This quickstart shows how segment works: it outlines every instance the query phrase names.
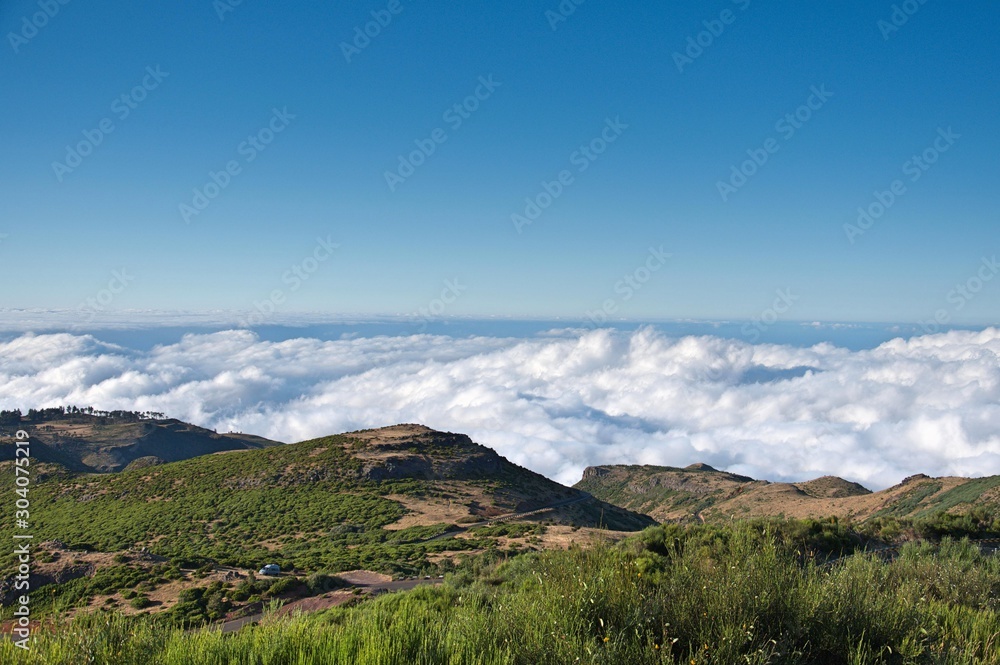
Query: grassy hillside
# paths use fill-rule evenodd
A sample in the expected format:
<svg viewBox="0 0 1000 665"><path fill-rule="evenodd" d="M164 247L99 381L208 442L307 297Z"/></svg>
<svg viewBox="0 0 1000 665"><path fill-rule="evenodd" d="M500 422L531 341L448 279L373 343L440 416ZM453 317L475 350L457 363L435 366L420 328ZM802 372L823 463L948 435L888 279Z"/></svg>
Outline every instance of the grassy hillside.
<svg viewBox="0 0 1000 665"><path fill-rule="evenodd" d="M246 572L272 562L301 575L363 568L411 575L451 565L450 558L461 553L491 554L567 544L579 527L637 530L654 523L650 518L610 506L520 467L462 435L436 432L420 426L407 425L326 437L289 445L218 453L172 463L134 467L116 474L73 474L53 465L34 467L35 483L31 489L31 529L36 542L61 541L45 550L34 586L66 578L76 578L44 587L35 595L43 606L69 597L74 605L104 594L110 598L120 588L136 589L136 578L155 582L146 592L168 583L184 569L227 567ZM492 532L466 528L503 514L541 510L523 519L548 526L553 532L517 533L512 525L499 525ZM113 562L111 554L131 552L155 557L158 564ZM6 461L0 467L0 492L12 492L14 475ZM122 580L95 586L94 578L106 568L121 568L108 574ZM0 555L2 570L13 570L14 556L9 549ZM3 522L0 537L10 542L12 524ZM0 598L7 585L0 579Z"/></svg>
<svg viewBox="0 0 1000 665"><path fill-rule="evenodd" d="M661 521L694 516L713 505L745 490L757 482L747 477L718 471L707 465L698 464L683 468L656 466L622 465L587 467L582 480L574 486L603 500L649 515Z"/></svg>
<svg viewBox="0 0 1000 665"><path fill-rule="evenodd" d="M670 467L620 465L588 468L576 487L604 500L648 514L661 521L676 520L722 521L731 519L776 516L795 518L818 518L835 517L865 520L880 518L928 518L942 512L961 515L980 508L995 512L1000 508L1000 476L976 479L960 478L932 478L922 475L914 476L889 489L873 492L856 483L830 476L802 483L774 483L717 471L703 464L682 469Z"/></svg>
<svg viewBox="0 0 1000 665"><path fill-rule="evenodd" d="M25 420L14 426L5 427L4 431L11 436L16 429L24 429L31 435L33 456L39 460L60 464L70 471L103 473L121 471L137 460L142 460L145 465L177 461L228 450L260 449L282 444L260 437L235 433L221 434L174 419L127 421L85 414L67 414L36 421ZM0 461L13 459L12 437L0 438Z"/></svg>
<svg viewBox="0 0 1000 665"><path fill-rule="evenodd" d="M418 663L561 665L565 663L858 665L863 664L994 664L1000 661L1000 561L968 543L910 544L891 560L859 555L832 566L802 556L804 543L782 533L782 525L746 523L727 527L655 528L623 543L526 555L504 564L471 567L449 577L443 586L384 596L367 603L294 618L271 618L231 636L215 631L164 629L150 618L125 618L113 613L81 618L44 632L28 653L17 653L11 642L0 642L0 659L52 665L93 661L113 665L170 665L216 663L387 665Z"/></svg>

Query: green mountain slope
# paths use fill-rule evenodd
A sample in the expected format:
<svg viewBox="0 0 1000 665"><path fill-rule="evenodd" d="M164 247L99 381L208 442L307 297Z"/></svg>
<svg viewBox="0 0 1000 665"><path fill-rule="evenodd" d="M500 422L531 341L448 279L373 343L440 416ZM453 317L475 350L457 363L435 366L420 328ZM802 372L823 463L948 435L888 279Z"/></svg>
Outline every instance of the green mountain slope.
<svg viewBox="0 0 1000 665"><path fill-rule="evenodd" d="M235 433L221 434L174 419L146 420L127 422L84 414L74 414L42 420L38 422L26 421L4 430L24 429L32 436L33 454L37 459L60 464L71 471L107 473L124 470L133 461L145 458L146 464L178 461L222 451L256 449L281 445L281 443L260 437ZM12 438L0 439L0 461L13 459Z"/></svg>
<svg viewBox="0 0 1000 665"><path fill-rule="evenodd" d="M748 477L717 471L708 465L698 464L683 468L657 466L621 465L589 467L584 471L582 480L573 486L608 502L650 515L659 520L665 520L693 516L756 482Z"/></svg>
<svg viewBox="0 0 1000 665"><path fill-rule="evenodd" d="M111 552L146 548L149 552L191 567L207 562L255 569L268 560L304 571L360 568L403 569L421 564L429 554L449 550L472 550L486 546L474 538L450 538L424 543L428 537L504 514L556 507L525 518L533 522L634 531L654 523L651 519L601 502L516 465L463 435L437 432L421 426L407 425L320 438L295 444L214 454L109 474L74 474L46 464L33 469L37 480L31 488L31 528L36 541L58 540L74 548ZM0 491L11 492L14 475L7 461L0 470ZM10 539L10 523L5 521L0 537Z"/></svg>

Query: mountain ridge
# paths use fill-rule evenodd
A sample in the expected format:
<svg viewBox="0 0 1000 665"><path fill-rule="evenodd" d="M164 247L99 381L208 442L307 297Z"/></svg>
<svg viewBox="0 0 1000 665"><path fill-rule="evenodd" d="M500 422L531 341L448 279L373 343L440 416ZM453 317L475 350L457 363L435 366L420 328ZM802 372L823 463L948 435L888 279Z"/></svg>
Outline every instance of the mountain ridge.
<svg viewBox="0 0 1000 665"><path fill-rule="evenodd" d="M86 544L89 548L107 552L146 548L154 554L188 559L201 557L233 565L245 564L291 545L284 559L295 561L301 552L320 552L310 564L306 555L297 560L303 569L327 561L351 560L357 567L364 563L335 543L383 542L390 538L411 543L461 524L478 523L498 516L544 510L532 520L554 526L635 531L656 523L651 518L607 503L517 465L465 435L436 431L421 425L405 424L322 437L292 444L230 449L171 462L163 449L130 446L130 450L157 454L135 457L122 470L105 473L78 471L39 460L35 467L33 514L40 539ZM38 450L59 450L58 446L41 446L32 437L32 455ZM12 473L0 477L0 485L11 483ZM160 424L144 425L151 432L161 431ZM346 538L328 539L332 529ZM434 533L417 532L434 526ZM173 421L167 429L183 426ZM366 538L345 537L363 533Z"/></svg>
<svg viewBox="0 0 1000 665"><path fill-rule="evenodd" d="M918 473L889 488L874 492L857 483L829 475L807 481L793 482L773 482L716 470L706 464L695 464L684 468L647 465L604 465L586 468L580 481L573 486L606 501L650 515L659 521L722 521L737 518L773 517L802 518L849 518L863 520L885 517L923 517L939 511L959 514L981 505L1000 509L1000 475L982 478L936 477Z"/></svg>
<svg viewBox="0 0 1000 665"><path fill-rule="evenodd" d="M213 453L279 446L283 443L257 436L234 432L220 433L172 418L149 418L126 420L80 413L53 415L39 421L23 420L11 429L27 431L32 442L32 456L40 460L60 465L73 472L105 473L120 472L139 459L146 459L146 465L180 461ZM7 438L7 445L0 445L0 461L13 459L13 430Z"/></svg>

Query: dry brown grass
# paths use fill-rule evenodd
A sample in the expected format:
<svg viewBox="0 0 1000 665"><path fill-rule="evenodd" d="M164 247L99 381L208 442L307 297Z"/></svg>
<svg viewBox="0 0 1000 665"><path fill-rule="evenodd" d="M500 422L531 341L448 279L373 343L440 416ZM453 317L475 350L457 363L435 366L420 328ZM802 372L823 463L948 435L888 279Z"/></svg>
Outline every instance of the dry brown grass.
<svg viewBox="0 0 1000 665"><path fill-rule="evenodd" d="M787 518L802 519L806 518L847 517L863 520L903 498L918 485L934 482L941 484L941 489L924 500L924 505L935 496L963 484L968 479L951 477L944 477L914 481L864 495L831 498L812 496L806 493L795 484L777 483L754 487L736 496L716 504L703 512L706 519L717 519L767 517L783 515Z"/></svg>
<svg viewBox="0 0 1000 665"><path fill-rule="evenodd" d="M391 576L368 570L359 569L338 573L337 576L352 584L368 586L392 581Z"/></svg>
<svg viewBox="0 0 1000 665"><path fill-rule="evenodd" d="M411 527L443 523L457 523L460 519L472 515L466 502L454 499L432 498L422 498L405 495L385 495L387 499L399 502L407 509L408 513L398 520L382 528L389 530L398 530ZM478 499L483 500L481 495Z"/></svg>

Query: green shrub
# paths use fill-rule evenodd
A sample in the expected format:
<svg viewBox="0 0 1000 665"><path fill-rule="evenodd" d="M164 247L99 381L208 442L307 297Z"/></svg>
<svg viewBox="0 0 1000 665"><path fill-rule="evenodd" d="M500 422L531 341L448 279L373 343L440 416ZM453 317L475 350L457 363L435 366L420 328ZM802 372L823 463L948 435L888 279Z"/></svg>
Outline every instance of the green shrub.
<svg viewBox="0 0 1000 665"><path fill-rule="evenodd" d="M308 576L305 581L306 586L310 594L315 595L346 586L348 585L343 579L335 575L319 572Z"/></svg>
<svg viewBox="0 0 1000 665"><path fill-rule="evenodd" d="M271 584L267 590L267 594L271 597L278 596L294 588L300 584L300 580L294 577L288 576L290 577L284 577Z"/></svg>
<svg viewBox="0 0 1000 665"><path fill-rule="evenodd" d="M315 664L475 663L487 665L587 663L645 665L670 663L887 664L998 663L1000 559L983 554L971 543L951 540L902 546L898 558L887 560L861 553L824 566L801 556L796 540L838 531L811 523L761 528L757 523L726 527L658 528L617 545L522 555L505 563L486 564L481 558L465 562L439 586L425 586L298 618L268 618L233 635L166 627L167 621L204 621L224 613L221 584L191 591L168 617L79 617L57 629L40 633L29 654L18 653L9 641L0 641L0 662L144 664L218 663ZM236 590L256 587L244 579Z"/></svg>
<svg viewBox="0 0 1000 665"><path fill-rule="evenodd" d="M152 605L152 601L147 597L142 595L138 595L131 599L129 605L133 608L139 610L143 609Z"/></svg>

